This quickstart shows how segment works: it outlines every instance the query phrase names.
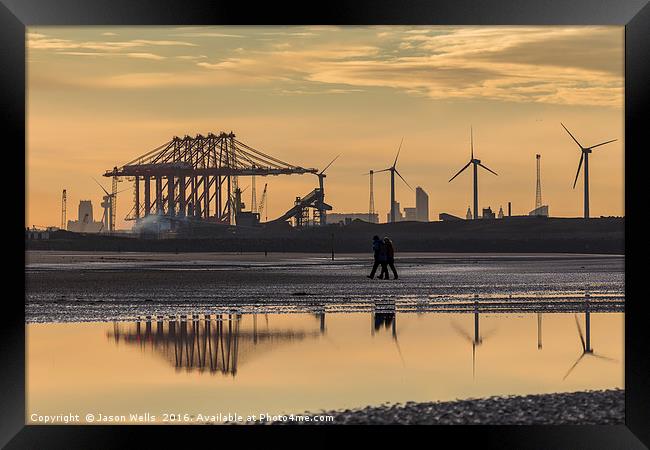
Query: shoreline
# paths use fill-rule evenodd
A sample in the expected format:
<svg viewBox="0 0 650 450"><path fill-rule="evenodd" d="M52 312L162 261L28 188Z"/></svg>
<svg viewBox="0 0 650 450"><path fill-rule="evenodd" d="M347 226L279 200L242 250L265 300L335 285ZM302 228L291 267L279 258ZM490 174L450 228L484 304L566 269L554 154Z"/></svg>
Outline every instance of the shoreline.
<svg viewBox="0 0 650 450"><path fill-rule="evenodd" d="M359 425L363 424L384 425L573 425L619 425L625 422L625 389L610 389L594 391L582 391L566 393L539 394L520 396L499 396L443 402L412 402L332 411L306 412L305 415L334 415L334 422L310 422L309 425ZM269 423L273 425L306 424L305 422L280 422Z"/></svg>

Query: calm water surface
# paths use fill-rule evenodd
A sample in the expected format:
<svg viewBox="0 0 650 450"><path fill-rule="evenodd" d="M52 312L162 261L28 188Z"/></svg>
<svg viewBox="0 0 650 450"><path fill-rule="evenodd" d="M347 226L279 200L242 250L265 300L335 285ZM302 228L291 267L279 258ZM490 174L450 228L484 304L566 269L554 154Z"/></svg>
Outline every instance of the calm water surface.
<svg viewBox="0 0 650 450"><path fill-rule="evenodd" d="M388 312L216 315L131 322L27 323L27 422L32 415L80 414L101 413L106 415L153 414L159 421L163 414L223 414L298 413L412 401L435 401L499 395L563 392L593 389L623 388L623 313L480 313L396 313Z"/></svg>

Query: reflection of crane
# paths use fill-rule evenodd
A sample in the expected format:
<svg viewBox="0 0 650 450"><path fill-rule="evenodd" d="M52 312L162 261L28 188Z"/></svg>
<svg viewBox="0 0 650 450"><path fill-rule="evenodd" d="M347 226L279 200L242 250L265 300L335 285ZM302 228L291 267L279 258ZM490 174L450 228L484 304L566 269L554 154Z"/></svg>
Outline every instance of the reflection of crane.
<svg viewBox="0 0 650 450"><path fill-rule="evenodd" d="M615 362L615 359L594 353L592 346L591 348L590 334L590 320L589 299L589 295L586 295L585 324L585 336L583 334L577 315L574 315L582 348L582 353L569 369L563 378L565 380L578 364L585 356L589 356L608 361Z"/></svg>
<svg viewBox="0 0 650 450"><path fill-rule="evenodd" d="M260 219L264 210L265 214L266 212L265 221L269 220L268 219L268 209L266 201L267 201L267 184L265 183L261 199L258 205L256 205L258 211L257 211L260 215Z"/></svg>
<svg viewBox="0 0 650 450"><path fill-rule="evenodd" d="M143 350L150 350L162 356L177 370L184 369L188 371L197 370L202 373L206 370L210 373L220 373L235 377L242 362L246 362L255 357L265 355L278 345L299 342L309 338L315 338L321 334L314 330L295 330L269 327L267 321L266 330L258 328L257 315L253 313L251 321L246 320L239 314L230 314L204 315L202 319L199 314L180 315L180 320L176 318L165 319L161 316L154 318L148 315L145 321L140 321L130 324L114 324L112 333L108 332L107 336L115 341L138 346ZM250 326L244 326L244 322L253 322Z"/></svg>
<svg viewBox="0 0 650 450"><path fill-rule="evenodd" d="M481 336L479 328L479 310L478 295L475 295L474 308L474 337L471 336L457 324L452 321L452 325L457 332L472 344L472 366L473 378L475 378L476 356L476 348L481 345L486 337L493 334L494 330L488 332Z"/></svg>

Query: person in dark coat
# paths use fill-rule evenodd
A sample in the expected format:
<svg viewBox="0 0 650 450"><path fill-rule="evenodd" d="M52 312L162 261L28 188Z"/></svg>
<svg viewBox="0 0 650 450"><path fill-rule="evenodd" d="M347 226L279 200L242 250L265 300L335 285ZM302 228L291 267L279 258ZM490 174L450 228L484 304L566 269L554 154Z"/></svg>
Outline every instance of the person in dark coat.
<svg viewBox="0 0 650 450"><path fill-rule="evenodd" d="M394 276L394 279L398 279L398 274L395 267L394 262L394 249L392 241L386 236L383 241L386 248L387 259L386 260L387 265L390 266ZM386 277L388 280L388 272L386 268Z"/></svg>
<svg viewBox="0 0 650 450"><path fill-rule="evenodd" d="M388 271L387 267L388 257L388 248L384 241L382 240L379 247L380 248L379 253L379 262L381 266L381 270L380 274L378 278L381 279L389 279Z"/></svg>
<svg viewBox="0 0 650 450"><path fill-rule="evenodd" d="M373 279L378 268L380 264L380 253L382 242L376 234L373 238L372 245L373 250L374 262L371 274L366 277Z"/></svg>

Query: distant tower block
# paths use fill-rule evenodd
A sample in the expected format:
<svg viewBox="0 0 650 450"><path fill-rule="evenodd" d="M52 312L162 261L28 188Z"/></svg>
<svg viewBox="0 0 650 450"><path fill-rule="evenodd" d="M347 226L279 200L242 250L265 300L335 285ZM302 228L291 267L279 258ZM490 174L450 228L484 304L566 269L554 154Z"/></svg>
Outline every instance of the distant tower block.
<svg viewBox="0 0 650 450"><path fill-rule="evenodd" d="M468 207L468 209L466 215L466 219L468 220L472 220L472 216L471 207Z"/></svg>
<svg viewBox="0 0 650 450"><path fill-rule="evenodd" d="M499 219L503 219L504 215L504 214L502 206L501 205L498 213L498 217Z"/></svg>
<svg viewBox="0 0 650 450"><path fill-rule="evenodd" d="M416 221L429 222L429 196L419 185L416 189Z"/></svg>
<svg viewBox="0 0 650 450"><path fill-rule="evenodd" d="M537 183L536 186L536 198L535 209L539 209L542 205L541 181L541 155L537 153L536 158Z"/></svg>

